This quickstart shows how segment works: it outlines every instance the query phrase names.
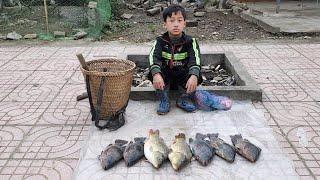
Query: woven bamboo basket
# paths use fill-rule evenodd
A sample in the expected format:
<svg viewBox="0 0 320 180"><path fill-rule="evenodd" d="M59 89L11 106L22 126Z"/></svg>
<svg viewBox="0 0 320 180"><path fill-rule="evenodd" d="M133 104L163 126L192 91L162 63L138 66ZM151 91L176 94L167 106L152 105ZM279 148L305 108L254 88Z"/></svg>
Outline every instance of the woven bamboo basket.
<svg viewBox="0 0 320 180"><path fill-rule="evenodd" d="M83 74L89 78L90 89L92 100L93 105L96 110L97 104L97 98L100 85L102 77L105 77L105 85L103 95L100 115L100 119L104 119L114 114L126 105L127 101L128 101L132 83L134 70L136 66L134 62L126 60L112 58L95 60L86 62L89 70L88 71L82 68L80 68ZM106 70L104 73L104 68Z"/></svg>

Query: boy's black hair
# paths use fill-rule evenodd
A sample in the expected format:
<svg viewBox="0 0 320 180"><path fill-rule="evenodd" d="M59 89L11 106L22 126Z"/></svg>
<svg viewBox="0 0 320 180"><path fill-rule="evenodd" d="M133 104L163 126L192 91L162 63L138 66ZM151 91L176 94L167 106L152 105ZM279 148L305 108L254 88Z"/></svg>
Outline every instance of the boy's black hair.
<svg viewBox="0 0 320 180"><path fill-rule="evenodd" d="M184 8L179 5L174 4L172 5L171 5L164 10L163 15L163 19L165 23L167 18L172 16L173 12L175 14L180 11L185 21L186 17L186 13Z"/></svg>

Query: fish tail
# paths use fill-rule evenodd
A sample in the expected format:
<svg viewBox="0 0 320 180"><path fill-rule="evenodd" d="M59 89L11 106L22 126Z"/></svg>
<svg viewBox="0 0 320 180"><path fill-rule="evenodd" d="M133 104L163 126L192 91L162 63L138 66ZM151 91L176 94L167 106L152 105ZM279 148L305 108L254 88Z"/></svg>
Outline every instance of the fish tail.
<svg viewBox="0 0 320 180"><path fill-rule="evenodd" d="M175 139L181 138L185 139L185 134L183 133L179 133L179 134L175 136Z"/></svg>
<svg viewBox="0 0 320 180"><path fill-rule="evenodd" d="M122 146L128 143L128 141L120 139L116 139L115 142L115 144L117 144L121 146Z"/></svg>
<svg viewBox="0 0 320 180"><path fill-rule="evenodd" d="M211 139L218 138L219 134L217 133L209 133L208 132L207 137L209 137L209 139Z"/></svg>
<svg viewBox="0 0 320 180"><path fill-rule="evenodd" d="M199 133L196 133L196 139L202 139L202 140L206 138L207 136L203 134Z"/></svg>
<svg viewBox="0 0 320 180"><path fill-rule="evenodd" d="M236 135L231 135L230 137L233 145L237 144L238 141L242 139L243 139L241 134L234 134Z"/></svg>
<svg viewBox="0 0 320 180"><path fill-rule="evenodd" d="M143 143L146 139L146 137L135 137L134 140L136 142L142 142Z"/></svg>

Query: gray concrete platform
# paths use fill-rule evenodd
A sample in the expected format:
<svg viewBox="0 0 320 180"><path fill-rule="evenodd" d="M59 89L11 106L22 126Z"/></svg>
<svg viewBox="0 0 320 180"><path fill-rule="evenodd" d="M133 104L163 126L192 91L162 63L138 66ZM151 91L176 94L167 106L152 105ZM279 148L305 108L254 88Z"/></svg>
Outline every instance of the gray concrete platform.
<svg viewBox="0 0 320 180"><path fill-rule="evenodd" d="M317 5L316 1L298 1L282 1L280 4L280 9L279 13L276 13L276 5L275 1L273 2L262 2L248 3L249 11L243 11L240 15L245 19L249 21L253 22L257 24L266 30L275 33L279 32L288 33L313 33L320 32L320 5Z"/></svg>

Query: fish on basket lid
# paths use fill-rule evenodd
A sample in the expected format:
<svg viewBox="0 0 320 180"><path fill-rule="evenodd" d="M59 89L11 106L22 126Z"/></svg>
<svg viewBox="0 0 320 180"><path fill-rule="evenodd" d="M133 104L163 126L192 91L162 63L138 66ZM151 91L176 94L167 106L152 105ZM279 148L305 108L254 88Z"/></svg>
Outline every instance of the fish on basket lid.
<svg viewBox="0 0 320 180"><path fill-rule="evenodd" d="M178 170L189 162L191 161L192 155L190 148L186 141L186 138L184 133L179 133L179 134L175 136L175 139L171 146L170 152L168 156L172 166L174 170L178 171Z"/></svg>
<svg viewBox="0 0 320 180"><path fill-rule="evenodd" d="M115 140L115 142L114 144L110 144L106 147L107 148L100 153L102 154L98 156L98 158L100 161L101 165L104 170L108 170L109 169L119 162L123 157L123 152L125 148L125 144L129 143L128 142L124 140Z"/></svg>
<svg viewBox="0 0 320 180"><path fill-rule="evenodd" d="M253 144L248 140L247 139L243 139L241 134L237 134L235 135L231 135L231 140L236 149L237 153L239 154L251 162L256 162L259 157L261 152L261 148L260 148Z"/></svg>
<svg viewBox="0 0 320 180"><path fill-rule="evenodd" d="M140 159L144 157L144 143L146 139L145 137L136 137L135 139L134 137L134 142L131 141L126 147L123 154L126 166L132 166L137 163Z"/></svg>
<svg viewBox="0 0 320 180"><path fill-rule="evenodd" d="M151 129L150 128L148 137L144 145L144 154L146 158L155 168L159 168L164 161L168 158L169 149L166 145L164 141L159 135L159 130L152 131L154 130Z"/></svg>
<svg viewBox="0 0 320 180"><path fill-rule="evenodd" d="M213 148L210 146L206 140L204 140L206 136L200 133L197 133L196 136L195 140L191 138L189 138L189 142L192 154L193 154L195 158L201 165L206 166L210 163L215 153Z"/></svg>

